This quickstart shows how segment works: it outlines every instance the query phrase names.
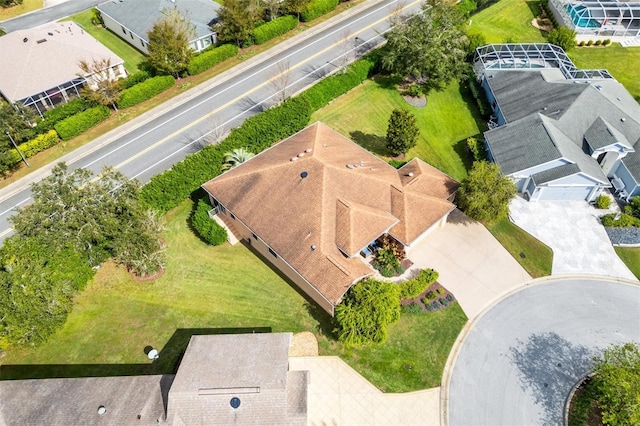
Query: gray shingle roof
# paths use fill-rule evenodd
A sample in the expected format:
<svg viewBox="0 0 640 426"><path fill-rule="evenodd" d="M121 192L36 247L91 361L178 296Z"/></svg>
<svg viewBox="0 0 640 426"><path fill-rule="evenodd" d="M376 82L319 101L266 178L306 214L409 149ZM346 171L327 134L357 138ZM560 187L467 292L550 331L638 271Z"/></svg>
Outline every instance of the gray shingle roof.
<svg viewBox="0 0 640 426"><path fill-rule="evenodd" d="M591 126L585 133L585 138L587 142L591 147L594 150L612 145L618 142L621 143L630 148L632 147L624 135L606 122L602 117L598 117Z"/></svg>
<svg viewBox="0 0 640 426"><path fill-rule="evenodd" d="M220 6L212 0L128 0L120 1L116 0L97 5L98 10L106 14L144 40L148 40L147 34L152 28L155 22L164 15L162 11L176 7L183 16L188 17L195 28L196 34L196 39L212 34L210 26L217 18L217 12Z"/></svg>
<svg viewBox="0 0 640 426"><path fill-rule="evenodd" d="M532 175L534 182L538 185L553 181L558 179L578 173L580 171L577 165L572 163L569 163L547 170L537 173Z"/></svg>
<svg viewBox="0 0 640 426"><path fill-rule="evenodd" d="M494 159L500 166L503 172L507 175L557 159L561 158L561 154L543 125L541 117L538 113L486 132L484 135L493 155Z"/></svg>
<svg viewBox="0 0 640 426"><path fill-rule="evenodd" d="M636 181L640 183L640 139L635 145L635 152L630 153L625 157L624 157L623 161L628 170L632 174Z"/></svg>

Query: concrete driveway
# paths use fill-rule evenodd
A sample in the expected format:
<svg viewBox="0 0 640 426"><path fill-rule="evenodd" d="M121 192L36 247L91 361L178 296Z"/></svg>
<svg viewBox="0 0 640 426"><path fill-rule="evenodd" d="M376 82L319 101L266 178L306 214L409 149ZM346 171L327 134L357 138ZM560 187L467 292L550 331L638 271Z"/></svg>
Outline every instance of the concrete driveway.
<svg viewBox="0 0 640 426"><path fill-rule="evenodd" d="M637 279L616 254L598 217L606 212L599 211L584 201L566 201L558 202L550 201L528 202L517 196L510 205L510 216L513 222L549 246L553 251L553 257L552 274L587 274L606 275L634 280Z"/></svg>
<svg viewBox="0 0 640 426"><path fill-rule="evenodd" d="M491 234L484 226L467 218L462 212L456 209L450 214L447 224L431 233L421 242L409 250L408 256L414 263L412 269L435 268L440 274L439 282L454 294L468 318L472 319L493 301L510 291L521 286L532 278L528 274Z"/></svg>
<svg viewBox="0 0 640 426"><path fill-rule="evenodd" d="M547 278L502 300L473 323L462 343L456 342L457 358L444 370L451 372L450 381L444 378L443 399L449 425L523 425L562 424L565 400L574 384L588 373L594 356L610 345L631 341L640 341L640 285L597 279Z"/></svg>

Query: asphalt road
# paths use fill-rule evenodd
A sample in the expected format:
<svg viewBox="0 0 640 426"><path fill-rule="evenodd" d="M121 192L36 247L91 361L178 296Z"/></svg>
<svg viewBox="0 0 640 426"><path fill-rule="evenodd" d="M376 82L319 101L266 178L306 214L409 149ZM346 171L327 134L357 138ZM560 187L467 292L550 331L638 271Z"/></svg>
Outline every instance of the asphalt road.
<svg viewBox="0 0 640 426"><path fill-rule="evenodd" d="M123 172L126 176L146 182L153 176L169 168L188 154L196 151L207 136L226 132L257 112L276 103L282 95L286 85L285 94L293 94L313 84L327 74L338 71L345 63L352 61L367 50L383 41L382 35L389 27L388 17L397 11L399 3L404 8L403 13L411 13L419 9L419 0L406 1L385 0L372 4L364 3L356 14L341 22L330 25L310 37L311 30L296 37L295 41L284 42L287 47L277 46L264 55L265 59L239 74L225 80L219 75L220 83L204 91L196 90L196 95L186 102L161 114L153 111L148 113L153 119L138 127L131 129L110 143L69 164L70 168L85 168L97 172L105 166L112 166ZM30 202L30 188L26 187L18 191L0 190L0 241L12 232L7 218L15 213L15 208Z"/></svg>
<svg viewBox="0 0 640 426"><path fill-rule="evenodd" d="M0 28L4 28L7 33L21 29L31 28L43 25L77 13L97 5L104 2L106 0L69 0L62 3L41 9L7 20L0 22Z"/></svg>
<svg viewBox="0 0 640 426"><path fill-rule="evenodd" d="M449 400L448 415L450 425L562 425L565 401L572 387L589 372L593 357L611 344L632 341L640 342L640 286L600 280L561 279L527 288L501 301L477 321L464 342L453 367L448 396Z"/></svg>

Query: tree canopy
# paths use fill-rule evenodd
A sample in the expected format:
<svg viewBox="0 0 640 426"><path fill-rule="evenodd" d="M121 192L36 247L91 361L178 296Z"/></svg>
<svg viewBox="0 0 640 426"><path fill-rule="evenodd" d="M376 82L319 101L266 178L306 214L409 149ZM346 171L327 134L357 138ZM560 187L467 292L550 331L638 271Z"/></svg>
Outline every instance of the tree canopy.
<svg viewBox="0 0 640 426"><path fill-rule="evenodd" d="M560 47L565 51L568 51L572 49L576 46L576 32L569 28L563 26L553 29L548 33L547 38L549 42L556 45Z"/></svg>
<svg viewBox="0 0 640 426"><path fill-rule="evenodd" d="M94 59L91 61L81 60L78 65L82 72L81 76L88 76L88 84L80 90L82 95L85 99L101 105L110 106L117 111L117 103L121 96L122 88L118 80L113 73L110 59Z"/></svg>
<svg viewBox="0 0 640 426"><path fill-rule="evenodd" d="M467 178L464 179L457 193L459 207L470 217L476 220L488 222L495 222L507 216L510 202L516 194L516 188L511 179L502 174L498 165L494 163L490 163L486 161L475 161Z"/></svg>
<svg viewBox="0 0 640 426"><path fill-rule="evenodd" d="M173 75L178 77L180 73L186 69L190 59L193 55L193 51L189 44L190 40L195 37L195 28L188 18L184 16L175 8L163 10L164 16L155 23L148 34L148 53L147 60L150 66L158 72Z"/></svg>
<svg viewBox="0 0 640 426"><path fill-rule="evenodd" d="M256 1L249 0L224 0L218 12L218 23L213 27L217 33L217 37L220 42L236 43L240 48L249 37L264 10L259 7Z"/></svg>
<svg viewBox="0 0 640 426"><path fill-rule="evenodd" d="M422 8L422 13L400 22L390 31L385 35L387 42L386 52L382 59L382 69L402 77L411 77L424 87L426 92L432 89L441 89L453 79L458 78L462 72L468 42L463 27L464 16L455 6L436 0L423 3Z"/></svg>
<svg viewBox="0 0 640 426"><path fill-rule="evenodd" d="M405 109L394 109L389 119L386 140L386 146L393 155L405 154L410 149L415 146L419 133L419 129L417 125L415 116Z"/></svg>

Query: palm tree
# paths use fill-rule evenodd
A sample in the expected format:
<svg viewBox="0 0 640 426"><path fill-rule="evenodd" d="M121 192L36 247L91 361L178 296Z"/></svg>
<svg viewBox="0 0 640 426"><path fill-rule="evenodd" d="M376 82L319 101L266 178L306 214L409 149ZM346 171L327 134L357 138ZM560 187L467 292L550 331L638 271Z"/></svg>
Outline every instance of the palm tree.
<svg viewBox="0 0 640 426"><path fill-rule="evenodd" d="M231 169L239 165L256 155L248 151L243 148L237 148L230 152L225 153L224 156L223 164L221 168L222 171L226 171Z"/></svg>

